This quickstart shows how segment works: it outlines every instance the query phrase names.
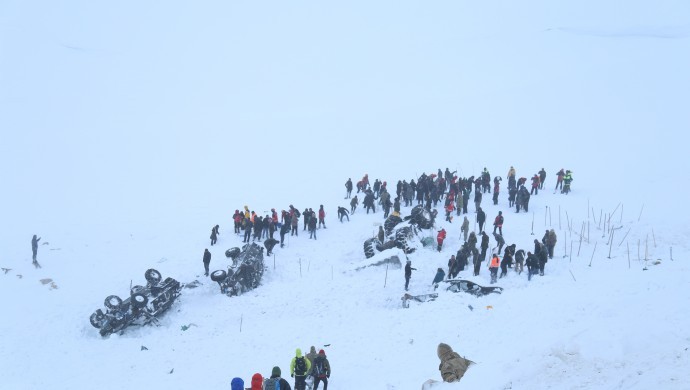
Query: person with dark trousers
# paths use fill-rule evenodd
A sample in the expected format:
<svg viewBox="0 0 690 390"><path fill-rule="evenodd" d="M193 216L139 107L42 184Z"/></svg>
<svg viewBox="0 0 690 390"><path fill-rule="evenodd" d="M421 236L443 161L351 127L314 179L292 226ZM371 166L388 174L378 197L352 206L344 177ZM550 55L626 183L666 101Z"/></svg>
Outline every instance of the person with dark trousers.
<svg viewBox="0 0 690 390"><path fill-rule="evenodd" d="M33 264L36 268L40 268L40 264L39 266L37 260L37 256L38 242L42 239L39 237L36 236L38 235L33 235L31 243L32 245L32 252Z"/></svg>
<svg viewBox="0 0 690 390"><path fill-rule="evenodd" d="M499 211L497 216L495 217L493 233L495 233L497 228L499 229L499 234L502 235L502 226L504 221L504 217L502 215L502 211Z"/></svg>
<svg viewBox="0 0 690 390"><path fill-rule="evenodd" d="M480 247L481 251L480 254L480 258L482 262L486 259L487 251L490 243L490 239L488 235L483 231L481 233L481 242Z"/></svg>
<svg viewBox="0 0 690 390"><path fill-rule="evenodd" d="M560 188L562 191L563 179L565 175L565 172L563 168L561 168L557 173L557 181L556 185L554 189L554 194L556 191L560 187Z"/></svg>
<svg viewBox="0 0 690 390"><path fill-rule="evenodd" d="M443 281L445 277L445 273L443 269L438 267L437 272L432 282L432 284L434 287L435 290L438 286L438 282L439 283Z"/></svg>
<svg viewBox="0 0 690 390"><path fill-rule="evenodd" d="M203 256L203 261L205 272L205 276L209 276L209 267L211 259L211 254L208 249L205 249Z"/></svg>
<svg viewBox="0 0 690 390"><path fill-rule="evenodd" d="M353 215L359 203L359 201L356 194L351 200L350 205L351 205L351 209L350 213Z"/></svg>
<svg viewBox="0 0 690 390"><path fill-rule="evenodd" d="M483 231L484 224L486 220L486 216L485 212L480 208L482 207L478 207L477 212L476 220L479 225L479 231Z"/></svg>
<svg viewBox="0 0 690 390"><path fill-rule="evenodd" d="M343 207L339 206L338 207L338 213L339 219L342 224L343 220L343 217L347 218L347 219L349 223L349 213L347 209Z"/></svg>
<svg viewBox="0 0 690 390"><path fill-rule="evenodd" d="M541 189L543 190L544 183L547 176L546 172L543 167L538 173L539 175L540 180L539 189Z"/></svg>
<svg viewBox="0 0 690 390"><path fill-rule="evenodd" d="M320 382L324 383L323 389L327 390L328 383L331 373L331 367L329 362L323 349L321 349L318 354L314 361L312 369L312 374L314 378L314 390L318 390Z"/></svg>
<svg viewBox="0 0 690 390"><path fill-rule="evenodd" d="M285 236L291 229L291 217L287 214L282 225L280 228L280 247L283 248L284 246L284 240Z"/></svg>
<svg viewBox="0 0 690 390"><path fill-rule="evenodd" d="M494 238L497 242L498 249L498 253L500 253L502 249L505 244L505 241L501 234L493 233Z"/></svg>
<svg viewBox="0 0 690 390"><path fill-rule="evenodd" d="M318 228L322 228L321 227L323 224L323 228L326 229L325 220L325 215L326 215L323 204L322 206L321 204L320 207L318 211Z"/></svg>
<svg viewBox="0 0 690 390"><path fill-rule="evenodd" d="M317 223L316 218L312 216L312 217L309 218L308 228L310 236L309 239L313 238L314 240L318 239L316 237Z"/></svg>
<svg viewBox="0 0 690 390"><path fill-rule="evenodd" d="M411 266L411 261L407 260L405 268L405 291L408 291L409 284L411 276L412 270L417 270Z"/></svg>
<svg viewBox="0 0 690 390"><path fill-rule="evenodd" d="M351 193L353 188L353 186L351 178L348 178L347 182L345 183L346 191L346 195L345 199L349 199L351 197Z"/></svg>
<svg viewBox="0 0 690 390"><path fill-rule="evenodd" d="M211 246L212 246L217 243L217 237L219 234L219 225L215 225L212 229L211 236L210 235L211 242Z"/></svg>
<svg viewBox="0 0 690 390"><path fill-rule="evenodd" d="M290 366L291 373L291 377L295 378L295 390L305 390L306 386L306 382L305 382L307 374L311 371L311 363L306 357L302 355L302 352L300 348L297 348L295 356L292 360Z"/></svg>
<svg viewBox="0 0 690 390"><path fill-rule="evenodd" d="M244 234L243 242L249 243L251 238L251 234L253 229L253 225L250 219L244 219L245 223L244 228L245 229Z"/></svg>
<svg viewBox="0 0 690 390"><path fill-rule="evenodd" d="M491 284L496 283L497 279L498 270L500 263L500 262L499 258L497 254L494 254L491 259L489 265L490 274L491 278Z"/></svg>
<svg viewBox="0 0 690 390"><path fill-rule="evenodd" d="M540 179L538 175L536 174L531 178L532 182L530 194L538 195L538 191L540 184Z"/></svg>

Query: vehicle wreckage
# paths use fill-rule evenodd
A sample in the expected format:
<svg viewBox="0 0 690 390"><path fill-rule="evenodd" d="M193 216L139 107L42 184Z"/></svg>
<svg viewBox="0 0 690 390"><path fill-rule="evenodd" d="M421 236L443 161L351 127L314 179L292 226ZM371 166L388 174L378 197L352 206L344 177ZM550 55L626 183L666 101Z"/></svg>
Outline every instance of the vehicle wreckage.
<svg viewBox="0 0 690 390"><path fill-rule="evenodd" d="M116 295L107 296L104 302L106 312L98 308L90 317L90 324L98 329L102 337L124 330L127 326L138 325L145 325L158 322L158 318L171 307L174 302L180 295L181 285L177 280L170 278L163 280L160 272L154 269L149 269L145 272L146 286L136 285L130 288L130 296L124 300Z"/></svg>
<svg viewBox="0 0 690 390"><path fill-rule="evenodd" d="M395 212L384 221L384 231L387 241L382 242L376 237L368 239L364 242L363 247L366 258L371 258L377 253L388 249L397 248L402 249L408 255L416 250L409 245L409 241L415 237L419 230L430 229L434 226L434 221L437 214L436 210L430 211L425 209L421 204L412 208L411 214L403 219ZM409 223L407 226L397 227L405 221Z"/></svg>
<svg viewBox="0 0 690 390"><path fill-rule="evenodd" d="M442 281L450 284L446 289L447 291L456 292L464 292L479 297L493 293L497 294L501 294L504 288L500 287L483 287L471 281L456 279ZM402 306L405 308L409 308L409 301L424 302L433 301L438 298L439 294L437 293L433 293L417 295L413 295L405 293L402 298Z"/></svg>
<svg viewBox="0 0 690 390"><path fill-rule="evenodd" d="M263 252L264 248L255 243L248 243L241 250L238 248L232 248L226 251L226 256L234 261L232 265L228 266L227 271L223 270L217 270L212 272L210 276L213 281L219 284L221 292L229 296L239 295L249 290L256 288L260 283L264 270L264 256Z"/></svg>

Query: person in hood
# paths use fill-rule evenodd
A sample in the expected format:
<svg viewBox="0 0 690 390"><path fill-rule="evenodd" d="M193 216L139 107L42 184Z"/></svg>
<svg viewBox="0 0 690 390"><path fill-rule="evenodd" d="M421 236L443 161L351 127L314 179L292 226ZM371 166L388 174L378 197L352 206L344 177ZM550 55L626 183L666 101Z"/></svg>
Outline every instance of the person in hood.
<svg viewBox="0 0 690 390"><path fill-rule="evenodd" d="M295 356L292 360L290 365L291 377L295 378L295 390L305 390L306 386L306 378L307 374L311 371L311 364L309 360L304 356L303 356L300 348L297 348L296 351Z"/></svg>
<svg viewBox="0 0 690 390"><path fill-rule="evenodd" d="M440 252L442 248L444 240L445 240L446 236L446 232L444 228L442 228L439 232L438 230L437 239L437 245L438 243L437 250Z"/></svg>
<svg viewBox="0 0 690 390"><path fill-rule="evenodd" d="M443 269L438 267L437 272L432 282L432 286L433 284L435 290L438 286L438 282L439 283L443 281L445 277L445 273Z"/></svg>
<svg viewBox="0 0 690 390"><path fill-rule="evenodd" d="M314 360L314 364L312 369L312 373L314 378L314 390L318 390L320 381L324 383L323 389L327 390L328 382L328 378L330 378L331 370L330 364L323 349L321 349L318 354L318 355Z"/></svg>
<svg viewBox="0 0 690 390"><path fill-rule="evenodd" d="M250 390L263 390L263 376L259 373L255 373L252 377Z"/></svg>
<svg viewBox="0 0 690 390"><path fill-rule="evenodd" d="M265 380L263 390L276 390L278 389L283 390L292 390L290 384L286 380L281 377L281 369L277 366L273 367L271 377Z"/></svg>
<svg viewBox="0 0 690 390"><path fill-rule="evenodd" d="M441 362L439 366L439 371L444 382L457 382L463 377L471 363L471 361L460 356L458 353L454 352L450 346L444 343L440 343L437 348L437 354Z"/></svg>
<svg viewBox="0 0 690 390"><path fill-rule="evenodd" d="M209 276L209 267L211 259L211 254L208 249L205 249L203 256L203 259L202 259L205 271L205 276Z"/></svg>
<svg viewBox="0 0 690 390"><path fill-rule="evenodd" d="M245 390L244 387L244 382L241 378L237 377L236 377L232 379L231 384L231 390Z"/></svg>
<svg viewBox="0 0 690 390"><path fill-rule="evenodd" d="M405 268L405 291L408 291L409 283L411 276L412 270L417 270L411 266L411 261L407 260Z"/></svg>

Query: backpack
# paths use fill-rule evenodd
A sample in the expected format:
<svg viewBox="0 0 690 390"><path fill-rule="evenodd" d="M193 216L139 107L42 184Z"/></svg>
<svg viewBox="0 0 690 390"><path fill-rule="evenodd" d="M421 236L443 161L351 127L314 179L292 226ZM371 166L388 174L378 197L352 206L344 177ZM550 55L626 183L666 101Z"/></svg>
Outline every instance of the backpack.
<svg viewBox="0 0 690 390"><path fill-rule="evenodd" d="M280 378L268 378L264 380L264 385L263 389L268 390L280 390Z"/></svg>
<svg viewBox="0 0 690 390"><path fill-rule="evenodd" d="M325 367L325 359L315 359L314 361L313 376L322 378L327 376L326 368Z"/></svg>
<svg viewBox="0 0 690 390"><path fill-rule="evenodd" d="M297 375L301 376L306 374L307 369L306 362L304 357L297 357L295 361L295 375Z"/></svg>

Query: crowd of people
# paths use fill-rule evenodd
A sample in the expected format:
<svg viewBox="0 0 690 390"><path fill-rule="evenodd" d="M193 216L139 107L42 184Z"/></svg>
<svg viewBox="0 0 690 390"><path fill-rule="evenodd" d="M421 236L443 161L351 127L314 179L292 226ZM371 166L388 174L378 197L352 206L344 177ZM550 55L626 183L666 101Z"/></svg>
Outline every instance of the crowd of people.
<svg viewBox="0 0 690 390"><path fill-rule="evenodd" d="M295 354L290 363L290 376L295 379L293 384L295 390L318 390L321 383L323 383L323 390L327 390L331 371L330 363L323 349L317 352L315 347L311 345L310 352L304 355L299 347L296 349ZM264 378L262 374L258 373L253 374L250 381L251 387L247 388L249 390L292 390L290 383L282 377L282 371L279 366L274 366L269 377ZM241 377L236 377L231 380L231 390L245 390L245 381Z"/></svg>

